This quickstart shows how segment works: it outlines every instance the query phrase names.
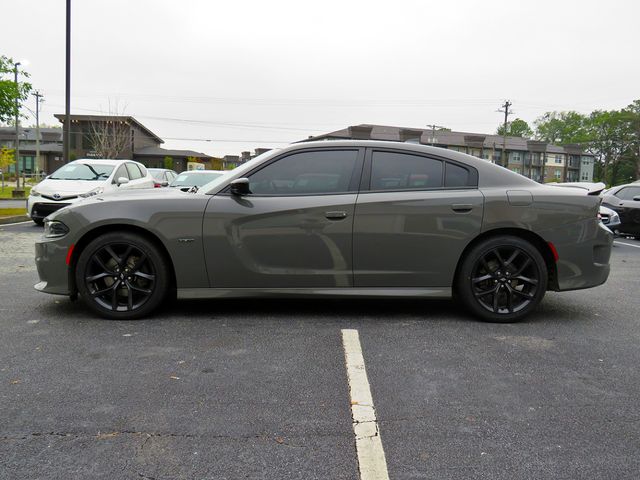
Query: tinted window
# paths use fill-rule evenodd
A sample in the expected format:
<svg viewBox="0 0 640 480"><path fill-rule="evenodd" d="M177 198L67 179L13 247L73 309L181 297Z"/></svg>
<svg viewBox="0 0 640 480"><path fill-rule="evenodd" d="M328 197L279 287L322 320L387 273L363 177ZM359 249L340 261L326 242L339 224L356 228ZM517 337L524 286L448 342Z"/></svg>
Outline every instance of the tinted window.
<svg viewBox="0 0 640 480"><path fill-rule="evenodd" d="M402 153L374 151L372 157L371 190L418 190L428 188L437 188L442 186L442 161L421 156Z"/></svg>
<svg viewBox="0 0 640 480"><path fill-rule="evenodd" d="M632 200L636 196L640 196L640 187L624 187L617 192L615 196L622 200Z"/></svg>
<svg viewBox="0 0 640 480"><path fill-rule="evenodd" d="M468 169L462 167L451 163L446 163L445 182L445 187L460 187L469 186L470 183L469 178L470 174Z"/></svg>
<svg viewBox="0 0 640 480"><path fill-rule="evenodd" d="M349 191L349 186L357 159L358 153L355 149L347 151L336 151L302 152L282 158L249 176L251 192L255 194L278 195L293 195L339 193Z"/></svg>
<svg viewBox="0 0 640 480"><path fill-rule="evenodd" d="M134 164L130 163L126 163L126 167L129 174L129 178L132 180L138 179L143 177L141 176L143 176L138 166Z"/></svg>

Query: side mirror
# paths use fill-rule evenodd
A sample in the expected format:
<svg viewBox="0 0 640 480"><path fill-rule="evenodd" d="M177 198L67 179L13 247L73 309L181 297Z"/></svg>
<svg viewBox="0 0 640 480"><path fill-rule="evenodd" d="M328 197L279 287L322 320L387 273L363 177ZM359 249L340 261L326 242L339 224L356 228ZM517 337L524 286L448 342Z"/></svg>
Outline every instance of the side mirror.
<svg viewBox="0 0 640 480"><path fill-rule="evenodd" d="M129 179L125 177L119 177L116 182L117 186L121 186L121 185L129 183Z"/></svg>
<svg viewBox="0 0 640 480"><path fill-rule="evenodd" d="M162 183L161 181L161 186L163 187L167 187L169 184L169 182L167 181L163 181Z"/></svg>
<svg viewBox="0 0 640 480"><path fill-rule="evenodd" d="M251 194L249 186L249 178L239 178L234 180L230 183L230 191L232 195L236 195L241 196Z"/></svg>

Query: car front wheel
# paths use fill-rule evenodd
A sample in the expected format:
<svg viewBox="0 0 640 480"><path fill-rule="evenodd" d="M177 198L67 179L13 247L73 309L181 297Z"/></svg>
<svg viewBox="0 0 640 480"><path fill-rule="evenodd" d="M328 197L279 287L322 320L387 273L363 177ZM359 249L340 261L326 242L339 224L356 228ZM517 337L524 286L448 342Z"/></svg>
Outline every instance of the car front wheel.
<svg viewBox="0 0 640 480"><path fill-rule="evenodd" d="M456 287L457 294L470 312L484 321L495 322L516 322L528 315L542 300L547 288L547 270L545 262L539 251L530 243L518 237L510 236L499 236L485 240L472 248L463 259Z"/></svg>
<svg viewBox="0 0 640 480"><path fill-rule="evenodd" d="M81 253L76 264L75 275L77 289L83 301L91 310L108 319L136 319L148 315L161 304L167 293L169 286L169 273L164 256L155 244L143 236L127 232L114 232L102 235L91 241Z"/></svg>

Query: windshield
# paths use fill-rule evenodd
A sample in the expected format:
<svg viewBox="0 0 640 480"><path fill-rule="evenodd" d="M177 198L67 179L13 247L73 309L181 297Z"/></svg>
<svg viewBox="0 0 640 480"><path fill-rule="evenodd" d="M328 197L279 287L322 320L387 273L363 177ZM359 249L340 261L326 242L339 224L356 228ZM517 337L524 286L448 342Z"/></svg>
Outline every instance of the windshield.
<svg viewBox="0 0 640 480"><path fill-rule="evenodd" d="M73 163L64 166L57 170L48 178L54 180L76 180L99 181L103 181L107 179L115 168L113 165L80 163Z"/></svg>
<svg viewBox="0 0 640 480"><path fill-rule="evenodd" d="M177 178L170 184L171 187L188 186L197 186L199 187L206 184L219 177L225 174L222 172L218 172L210 171L212 172L190 173L186 172L179 174Z"/></svg>
<svg viewBox="0 0 640 480"><path fill-rule="evenodd" d="M234 175L240 175L251 170L255 165L272 156L278 153L282 149L273 149L255 157L249 161L228 172ZM225 174L202 186L199 191L205 193L210 193L226 180L228 175Z"/></svg>

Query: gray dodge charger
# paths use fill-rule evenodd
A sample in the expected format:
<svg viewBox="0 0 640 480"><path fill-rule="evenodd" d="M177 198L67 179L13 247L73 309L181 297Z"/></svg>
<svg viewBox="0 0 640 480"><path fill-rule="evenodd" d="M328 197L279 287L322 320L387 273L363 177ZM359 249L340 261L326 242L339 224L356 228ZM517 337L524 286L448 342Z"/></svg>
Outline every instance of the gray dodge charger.
<svg viewBox="0 0 640 480"><path fill-rule="evenodd" d="M34 287L41 292L80 297L93 312L110 319L133 319L147 316L172 294L181 299L247 297L385 297L456 298L478 319L500 322L518 321L535 309L547 290L562 291L594 287L607 281L613 234L597 220L600 197L578 190L547 187L489 162L457 152L414 144L370 141L329 141L298 144L262 155L198 189L170 191L165 189L96 196L55 212L46 219L44 234L36 244L36 264L41 281Z"/></svg>

